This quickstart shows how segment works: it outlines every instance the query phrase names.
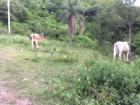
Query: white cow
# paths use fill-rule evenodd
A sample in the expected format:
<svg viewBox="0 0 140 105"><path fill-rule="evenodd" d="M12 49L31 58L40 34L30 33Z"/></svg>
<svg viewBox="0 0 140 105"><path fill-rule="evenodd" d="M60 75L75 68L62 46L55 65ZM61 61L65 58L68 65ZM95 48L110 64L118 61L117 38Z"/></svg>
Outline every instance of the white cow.
<svg viewBox="0 0 140 105"><path fill-rule="evenodd" d="M113 50L114 57L114 61L115 61L117 54L120 60L121 60L123 54L124 60L125 61L127 61L128 63L129 59L130 51L130 47L129 42L123 41L125 42L119 41L118 41L114 43L114 52Z"/></svg>

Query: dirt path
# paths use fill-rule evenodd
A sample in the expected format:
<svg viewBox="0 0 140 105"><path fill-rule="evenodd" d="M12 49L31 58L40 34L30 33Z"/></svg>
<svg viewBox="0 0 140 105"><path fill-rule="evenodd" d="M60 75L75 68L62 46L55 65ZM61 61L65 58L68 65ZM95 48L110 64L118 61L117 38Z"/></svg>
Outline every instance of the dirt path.
<svg viewBox="0 0 140 105"><path fill-rule="evenodd" d="M17 90L12 89L8 87L10 84L14 84L15 81L10 80L12 81L5 79L7 78L1 78L4 76L1 76L0 79L0 105L33 105L33 104L29 98L23 97L23 95L19 94ZM0 48L0 63L4 63L9 61L10 60L12 59L10 58L17 56L20 52L20 50L18 50L10 48Z"/></svg>

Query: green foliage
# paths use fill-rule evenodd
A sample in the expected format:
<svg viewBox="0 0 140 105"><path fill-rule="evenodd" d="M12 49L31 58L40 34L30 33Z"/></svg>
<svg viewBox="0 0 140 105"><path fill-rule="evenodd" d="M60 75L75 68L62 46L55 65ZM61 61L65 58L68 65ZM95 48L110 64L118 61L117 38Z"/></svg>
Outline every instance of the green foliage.
<svg viewBox="0 0 140 105"><path fill-rule="evenodd" d="M41 57L38 56L37 52L34 52L33 56L31 60L32 62L36 62L37 63L41 62Z"/></svg>
<svg viewBox="0 0 140 105"><path fill-rule="evenodd" d="M77 25L79 25L79 17L83 16L85 20L85 30L89 37L92 38L96 38L99 42L108 41L113 42L117 40L121 40L126 39L128 31L127 23L127 19L129 12L127 7L123 4L121 0L107 0L109 1L101 0L89 0L87 1L81 0L38 0L34 1L30 0L13 0L15 1L11 1L11 29L12 33L18 34L27 35L31 32L35 32L37 33L44 32L48 35L53 38L57 38L61 40L65 40L65 36L66 36L68 32L68 28L67 24L63 23L60 22L59 14L61 14L62 20L67 20L70 15L70 13L75 14L77 17ZM7 33L7 7L6 2L5 0L1 0L0 3L0 25L0 33ZM140 17L139 12L139 8L131 8L132 12L131 13L132 20L134 24L134 33L140 31L139 24ZM89 9L92 9L97 11L97 12L96 16L85 16L85 12Z"/></svg>
<svg viewBox="0 0 140 105"><path fill-rule="evenodd" d="M0 28L1 26L0 30L0 34L8 34L8 29L4 26L2 22L0 20Z"/></svg>
<svg viewBox="0 0 140 105"><path fill-rule="evenodd" d="M79 12L84 10L84 6L82 0L63 0L63 5L62 5L64 9L64 13L63 11L60 15L60 19L61 17L63 21L66 20L68 21L69 20L69 16L72 15L77 15L78 13Z"/></svg>
<svg viewBox="0 0 140 105"><path fill-rule="evenodd" d="M7 8L6 1L5 0L1 0L0 3L0 21L1 21L5 24L7 21Z"/></svg>
<svg viewBox="0 0 140 105"><path fill-rule="evenodd" d="M20 44L25 46L29 46L29 41L28 37L22 37L18 35L15 36L11 38L11 43Z"/></svg>
<svg viewBox="0 0 140 105"><path fill-rule="evenodd" d="M11 44L10 45L14 44L26 46L29 46L29 38L27 37L23 37L19 35L11 36L7 36L9 35L5 36L1 36L0 41L0 42L4 44L9 44L7 45Z"/></svg>
<svg viewBox="0 0 140 105"><path fill-rule="evenodd" d="M93 40L86 35L79 35L75 36L72 40L72 42L78 43L81 47L90 48L96 47L96 42L97 41Z"/></svg>
<svg viewBox="0 0 140 105"><path fill-rule="evenodd" d="M136 54L140 55L140 33L138 33L134 36L132 46L133 52L134 50Z"/></svg>
<svg viewBox="0 0 140 105"><path fill-rule="evenodd" d="M84 43L92 43L93 42L92 39L87 36L83 35L79 35L75 37L74 37L73 41L75 42Z"/></svg>
<svg viewBox="0 0 140 105"><path fill-rule="evenodd" d="M126 63L119 61L113 62L108 59L110 58L103 58L105 57L95 55L95 51L100 49L89 49L81 47L75 45L81 42L81 46L86 43L90 43L91 39L87 36L77 36L76 42L65 42L54 40L43 40L40 44L40 49L36 52L32 52L31 49L28 49L30 44L29 42L29 38L24 36L17 35L5 36L4 35L0 37L0 45L10 48L8 51L2 50L7 53L12 55L10 56L12 60L8 60L7 64L1 63L1 69L7 73L11 73L11 77L19 82L19 89L23 89L23 87L27 89L27 94L30 94L32 98L36 97L40 101L44 100L47 102L51 100L51 104L66 105L140 105L140 70L139 72L140 66L140 61L139 57L128 63ZM134 42L139 42L139 34L134 37L136 37ZM105 49L110 49L106 47L108 47L110 43L106 42L105 45ZM42 94L46 96L46 99L42 98ZM12 57L13 54L17 56L18 57ZM12 51L17 52L15 53L11 53ZM6 74L5 76L10 76ZM15 76L13 78L13 73ZM25 79L25 81L21 81ZM40 94L40 96L37 95Z"/></svg>
<svg viewBox="0 0 140 105"><path fill-rule="evenodd" d="M139 96L140 90L139 88L140 84L139 66L137 65L140 61L138 60L133 61L135 62L130 62L130 64L129 65L119 61L115 62L113 62L105 60L104 61L102 57L96 57L91 63L90 61L91 65L87 68L86 66L79 66L79 71L77 75L70 79L57 79L49 84L48 88L49 92L47 91L46 95L54 99L56 103L59 103L67 105L116 105L120 105L139 104L140 102L139 100L140 98ZM49 89L51 86L51 92L50 89Z"/></svg>
<svg viewBox="0 0 140 105"><path fill-rule="evenodd" d="M101 54L112 57L113 55L112 56L113 52L113 44L108 41L104 41L104 43L103 41L101 45L99 42L96 48L101 52L103 53Z"/></svg>
<svg viewBox="0 0 140 105"><path fill-rule="evenodd" d="M66 55L62 56L64 55L60 56L53 56L52 59L53 62L64 63L68 63L69 64L73 63L78 62L78 60L77 56Z"/></svg>
<svg viewBox="0 0 140 105"><path fill-rule="evenodd" d="M24 23L26 24L22 24L17 22L12 22L11 26L13 33L16 33L22 35L26 35L27 36L28 35L30 31L29 32L29 28L28 24Z"/></svg>
<svg viewBox="0 0 140 105"><path fill-rule="evenodd" d="M27 15L27 11L28 11L26 7L19 1L21 0L13 0L15 1L11 1L10 4L11 20L17 21L15 20L18 20L18 22L25 22L26 19L28 19Z"/></svg>

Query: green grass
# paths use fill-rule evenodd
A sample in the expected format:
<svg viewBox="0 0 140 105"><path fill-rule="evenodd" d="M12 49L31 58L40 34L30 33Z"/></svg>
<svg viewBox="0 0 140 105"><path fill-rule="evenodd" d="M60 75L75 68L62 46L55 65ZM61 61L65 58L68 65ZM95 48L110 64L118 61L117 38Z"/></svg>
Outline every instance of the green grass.
<svg viewBox="0 0 140 105"><path fill-rule="evenodd" d="M40 105L40 103L47 105L55 105L56 103L62 105L77 105L82 102L86 105L91 105L94 103L99 103L96 105L99 105L100 100L92 97L86 93L92 93L91 91L95 88L96 91L100 91L100 89L105 89L100 92L103 97L107 94L109 90L113 88L104 87L104 84L100 86L99 90L94 87L95 85L92 85L96 83L97 88L99 83L93 78L95 77L100 80L102 79L102 76L104 76L105 80L115 80L108 76L112 73L119 72L114 77L118 78L122 75L126 76L127 80L130 75L129 72L133 74L133 70L136 75L135 80L139 77L139 72L138 72L140 68L139 63L140 62L139 57L136 58L128 64L121 62L116 63L112 62L112 53L104 54L109 51L103 51L95 45L91 46L85 47L84 43L69 42L63 41L59 41L50 39L46 39L39 43L40 46L37 52L31 50L31 46L28 37L15 35L13 36L6 36L2 35L4 36L0 36L0 54L2 55L0 58L0 79L3 80L14 81L14 83L7 84L8 87L15 89L20 93L33 99L36 105ZM79 82L78 75L81 74L80 80L83 82ZM118 94L112 89L113 95ZM76 88L80 93L78 94L75 92ZM78 83L78 87L73 87L76 86L74 83ZM82 86L85 91L81 90ZM133 99L133 95L129 98ZM88 84L83 86L83 83ZM79 97L79 94L81 94L82 97ZM115 96L110 96L115 99ZM102 55L108 55L107 57ZM131 79L133 83L133 79L131 78ZM56 98L50 96L52 95ZM103 73L103 75L99 74ZM60 99L63 98L64 100ZM110 50L110 48L107 49ZM101 71L104 70L104 72ZM124 70L124 72L121 71ZM80 73L79 71L80 68ZM129 86L129 81L128 84ZM96 93L95 96L96 98ZM109 101L111 103L108 98Z"/></svg>
<svg viewBox="0 0 140 105"><path fill-rule="evenodd" d="M10 54L8 61L0 63L1 72L0 77L2 74L4 79L16 81L15 82L14 84L10 84L9 87L16 89L23 94L32 98L36 103L37 104L44 101L48 103L48 101L45 101L43 97L43 93L47 86L49 81L54 79L55 78L63 77L72 78L73 76L77 71L77 65L82 64L86 64L87 60L89 62L93 59L96 54L97 51L93 51L93 49L82 47L78 45L72 44L74 43L65 42L54 40L47 40L49 39L44 40L40 43L40 47L38 51L36 52L32 51L28 37L15 35L16 36L6 36L2 35L4 36L0 36L0 47L3 49L7 50L7 54L6 56L5 54L5 59L7 59L7 55L9 56ZM15 51L11 54L11 49ZM53 102L49 102L53 104ZM1 49L0 52L2 52Z"/></svg>

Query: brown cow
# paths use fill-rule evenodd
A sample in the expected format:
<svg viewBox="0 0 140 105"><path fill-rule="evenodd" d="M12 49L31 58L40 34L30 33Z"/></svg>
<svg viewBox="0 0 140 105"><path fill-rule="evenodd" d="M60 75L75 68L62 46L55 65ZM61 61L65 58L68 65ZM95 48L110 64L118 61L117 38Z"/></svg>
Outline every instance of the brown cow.
<svg viewBox="0 0 140 105"><path fill-rule="evenodd" d="M29 35L32 48L32 51L35 47L36 52L39 47L39 41L40 41L45 38L45 37L44 33L39 33L41 34L31 34Z"/></svg>

